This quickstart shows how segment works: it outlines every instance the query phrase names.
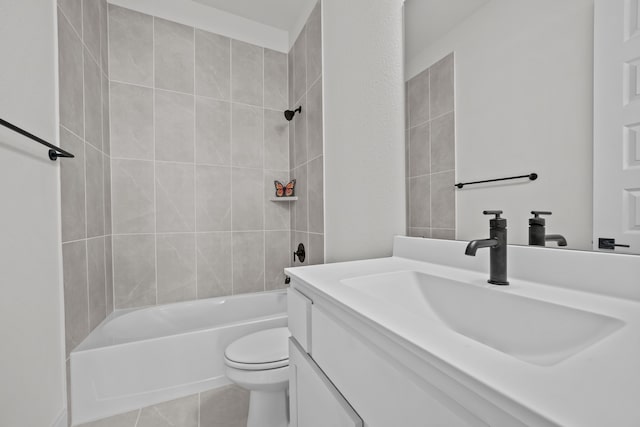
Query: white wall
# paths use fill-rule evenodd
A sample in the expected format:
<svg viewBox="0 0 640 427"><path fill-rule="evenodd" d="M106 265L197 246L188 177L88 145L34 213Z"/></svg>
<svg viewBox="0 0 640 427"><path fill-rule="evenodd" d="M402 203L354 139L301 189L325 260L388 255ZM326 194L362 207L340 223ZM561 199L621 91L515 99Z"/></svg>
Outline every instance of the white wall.
<svg viewBox="0 0 640 427"><path fill-rule="evenodd" d="M307 0L305 5L298 17L291 25L288 33L289 37L289 49L290 51L307 23L310 16L318 2L323 0Z"/></svg>
<svg viewBox="0 0 640 427"><path fill-rule="evenodd" d="M392 253L392 236L405 233L404 148L404 112L402 0L377 0L373 8L369 0L322 0L325 152L325 260L330 262L386 256Z"/></svg>
<svg viewBox="0 0 640 427"><path fill-rule="evenodd" d="M63 334L59 181L59 162L51 162L47 156L47 149L3 128L0 132L0 196L2 203L0 210L0 286L2 290L0 307L0 426L51 426L65 409L64 338ZM3 65L0 69L0 117L50 141L57 141L57 55L56 4L54 0L0 1L0 49Z"/></svg>
<svg viewBox="0 0 640 427"><path fill-rule="evenodd" d="M108 0L109 3L190 26L249 43L281 52L288 53L290 46L288 32L277 28L266 25L189 0L176 1L172 0Z"/></svg>
<svg viewBox="0 0 640 427"><path fill-rule="evenodd" d="M510 243L526 244L529 212L533 210L551 210L553 214L547 221L547 232L564 234L572 248L591 249L592 207L592 136L593 0L493 0L418 56L408 61L406 77L410 78L450 52L455 51L456 83L457 181L467 181L537 172L540 178L534 182L457 190L457 239L466 240L485 237L488 233L488 218L482 216L483 209L502 209L509 220Z"/></svg>

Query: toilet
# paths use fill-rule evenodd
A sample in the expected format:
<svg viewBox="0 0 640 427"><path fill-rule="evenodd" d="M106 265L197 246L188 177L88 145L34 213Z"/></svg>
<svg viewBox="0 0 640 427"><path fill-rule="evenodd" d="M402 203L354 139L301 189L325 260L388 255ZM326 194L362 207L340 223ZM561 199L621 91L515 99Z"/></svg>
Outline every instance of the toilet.
<svg viewBox="0 0 640 427"><path fill-rule="evenodd" d="M288 427L288 411L287 394L289 382L289 365L288 340L290 333L287 327L282 327L256 332L245 336L231 343L225 350L226 375L233 382L239 386L250 391L250 401L247 427Z"/></svg>

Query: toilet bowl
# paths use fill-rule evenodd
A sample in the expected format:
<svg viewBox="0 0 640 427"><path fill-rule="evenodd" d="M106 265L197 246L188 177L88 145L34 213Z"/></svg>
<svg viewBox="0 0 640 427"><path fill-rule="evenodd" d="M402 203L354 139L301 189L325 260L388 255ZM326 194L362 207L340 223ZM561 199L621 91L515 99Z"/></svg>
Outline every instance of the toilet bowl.
<svg viewBox="0 0 640 427"><path fill-rule="evenodd" d="M239 386L250 391L250 401L247 427L288 427L288 410L287 395L289 380L289 368L288 339L290 335L288 328L284 327L260 331L243 337L230 344L225 351L226 376L233 382Z"/></svg>

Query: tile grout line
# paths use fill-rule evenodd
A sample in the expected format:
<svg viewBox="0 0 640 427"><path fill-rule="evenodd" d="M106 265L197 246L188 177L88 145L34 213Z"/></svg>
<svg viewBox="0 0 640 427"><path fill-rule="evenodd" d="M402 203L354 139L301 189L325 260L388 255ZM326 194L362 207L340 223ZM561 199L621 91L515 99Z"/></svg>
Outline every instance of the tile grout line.
<svg viewBox="0 0 640 427"><path fill-rule="evenodd" d="M227 99L218 97L212 97L212 96L183 92L181 91L163 88L157 88L147 85L119 80L109 80L113 83L120 85L132 86L147 89L149 89L176 94L183 95L198 96L196 97L219 102L223 103L232 104L247 107L264 109L266 110L276 112L281 112L281 110L271 107L252 104L237 101L230 99L232 98Z"/></svg>
<svg viewBox="0 0 640 427"><path fill-rule="evenodd" d="M305 151L305 159L293 169L298 169L298 173L302 173L302 167L307 178L305 184L307 189L308 179L308 170L307 166L308 158L308 151L306 121L307 106L304 104L304 116L300 117L300 114L296 123L296 129L298 123L303 123L303 125L305 134L300 142L296 137L296 146L300 146L304 145ZM299 36L300 44L301 46L304 41L304 65L303 63L304 76L300 78L303 88L302 94L295 103L296 106L302 106L304 100L306 100L307 92L307 76L306 61L307 57L306 44L306 22ZM296 214L296 232L301 235L301 241L295 240L293 249L296 249L296 243L304 243L305 237L308 241L308 235L307 230L300 230L298 226L301 225L297 222L298 217ZM307 224L306 228L308 229L308 201L306 200L307 194L306 188L303 195L302 193L303 200L307 201L307 211L304 219L307 220ZM298 261L300 265L304 265L304 262ZM294 83L294 98L295 96L295 81ZM297 158L294 155L294 164ZM296 207L300 206L302 204L296 204Z"/></svg>
<svg viewBox="0 0 640 427"><path fill-rule="evenodd" d="M453 172L454 183L456 182L457 158L458 154L457 153L456 145L457 137L457 129L458 123L456 115L456 67L455 52L453 52L452 62L452 75L453 79L452 86L453 108L453 145L453 156L454 160L453 167L454 167ZM454 227L453 231L454 237L454 241L457 237L457 215L457 209L458 193L454 191L453 202L453 221Z"/></svg>
<svg viewBox="0 0 640 427"><path fill-rule="evenodd" d="M415 179L420 178L428 177L434 175L438 175L448 173L455 172L455 169L448 169L446 170L440 171L431 173L418 175L406 177L406 179L411 180Z"/></svg>
<svg viewBox="0 0 640 427"><path fill-rule="evenodd" d="M152 15L152 84L153 82L152 97L153 104L152 108L153 138L153 182L154 214L154 252L155 260L154 264L155 268L155 305L158 305L158 255L157 232L157 188L156 165L156 88L156 59L155 54L156 48L155 25L156 17Z"/></svg>
<svg viewBox="0 0 640 427"><path fill-rule="evenodd" d="M294 179L295 174L296 154L296 120L290 120L290 128L294 129L290 133L290 156L289 160L290 174L290 179ZM290 54L292 58L292 64L291 69L292 73L290 86L288 85L289 93L289 99L292 104L289 108L296 108L295 92L296 72L296 54L295 45L298 39L296 39L290 51ZM298 204L291 204L290 220L291 234L289 255L294 251L296 239L297 221L297 216ZM294 258L291 263L291 266L295 266L296 262Z"/></svg>
<svg viewBox="0 0 640 427"><path fill-rule="evenodd" d="M72 135L83 142L85 142L84 141L83 137L74 132L64 125L65 124L60 123L59 126Z"/></svg>
<svg viewBox="0 0 640 427"><path fill-rule="evenodd" d="M423 126L432 122L439 119L443 118L448 115L455 113L455 109L453 109L434 117L430 117L430 118L414 125L409 124L409 127L404 129L407 130L411 130L415 128Z"/></svg>
<svg viewBox="0 0 640 427"><path fill-rule="evenodd" d="M102 6L98 5L99 9L99 22L100 58L100 84L101 100L100 98L101 123L102 157L102 179L103 183L102 187L103 203L103 235L104 233L103 248L104 278L104 288L105 308L104 306L105 317L109 314L107 306L108 295L107 254L107 211L105 185L105 160L109 160L105 152L105 120L104 101L105 97L103 80L104 76L103 70L104 66L102 62L103 56L103 32L103 20L101 17ZM108 31L105 27L104 31Z"/></svg>
<svg viewBox="0 0 640 427"><path fill-rule="evenodd" d="M83 238L72 240L60 242L62 243L62 245L72 244L73 243L77 243L85 240L90 241L88 240L93 240L106 237L106 235L104 236L96 236L88 238Z"/></svg>
<svg viewBox="0 0 640 427"><path fill-rule="evenodd" d="M196 35L195 28L193 28L193 95L194 93L193 102L193 145L194 149L193 164L193 178L194 200L194 224L193 228L196 233L197 231L197 186L196 182L197 178L196 169L197 149L197 145L196 141L197 137L197 112L196 77ZM195 284L195 294L196 300L199 299L199 289L198 266L198 250L197 233L194 236L194 246ZM199 424L199 410L198 408L198 426Z"/></svg>
<svg viewBox="0 0 640 427"><path fill-rule="evenodd" d="M405 184L407 187L406 191L407 195L407 223L408 221L406 232L409 236L409 230L412 224L411 205L411 180L409 179L410 173L411 152L410 135L410 131L405 132L405 133L405 143L407 146L407 155L405 160L406 164L407 171ZM407 101L407 106L408 114L410 114L410 107ZM408 96L408 84L407 86L407 98Z"/></svg>
<svg viewBox="0 0 640 427"><path fill-rule="evenodd" d="M194 165L194 163L190 162L167 160L139 159L141 158L113 157L109 157L113 160L124 161L150 162L154 162L158 164L166 164L189 165ZM249 170L260 171L264 169L257 167L238 166L227 164L203 163L195 163L196 166L202 166L224 168L240 169ZM267 168L263 170L274 172L287 172L287 169L277 169ZM318 159L322 155L320 155L311 160L312 161ZM306 162L298 166L302 166L309 162Z"/></svg>
<svg viewBox="0 0 640 427"><path fill-rule="evenodd" d="M99 65L100 75L100 88L101 96L100 100L101 122L102 159L102 190L103 212L103 252L104 274L104 296L105 300L104 315L103 321L108 314L107 302L108 298L107 253L107 212L105 186L105 159L109 160L105 150L105 122L104 99L107 94L104 93L104 85L102 82L104 73L103 69L105 65L102 63L103 55L103 50L106 46L103 46L103 29L107 32L107 28L103 28L103 24L103 20L101 16L102 6L98 4L99 12L99 26L98 24L99 31L100 61Z"/></svg>
<svg viewBox="0 0 640 427"><path fill-rule="evenodd" d="M84 183L85 215L85 234L84 239L86 284L87 300L87 332L91 333L91 324L90 320L91 316L90 301L89 264L89 258L87 238L88 238L88 222L87 189L87 153L86 130L86 111L85 94L86 90L85 83L85 59L84 30L84 4L82 1L80 5L81 27L81 31L80 40L82 48L82 116L83 126L82 130L83 134L84 166Z"/></svg>
<svg viewBox="0 0 640 427"><path fill-rule="evenodd" d="M287 181L291 180L291 143L291 124L288 122L287 127ZM291 77L289 71L289 55L292 53L288 51L285 57L286 63L286 72L287 78L285 87L286 87L287 96L286 97L286 104L289 105L289 90L290 84L289 84ZM288 254L292 253L291 247L292 235L293 231L291 225L291 216L292 206L289 202L287 208L289 216L288 226L289 230L287 259L288 261ZM291 262L287 261L287 266L291 266ZM291 106L286 107L291 109Z"/></svg>
<svg viewBox="0 0 640 427"><path fill-rule="evenodd" d="M191 235L195 234L199 235L206 234L217 234L240 233L254 233L264 231L268 231L279 232L288 231L288 228L272 228L264 230L262 229L232 230L204 231L200 232L186 231L160 232L157 234L161 236L182 235ZM148 232L144 233L119 233L112 235L116 237L119 236L152 236L155 234L152 232ZM74 241L66 242L63 244L66 245L71 243L75 243L86 240L84 239ZM320 235L324 233L313 232ZM105 236L99 236L96 238L101 238Z"/></svg>
<svg viewBox="0 0 640 427"><path fill-rule="evenodd" d="M235 295L235 281L234 272L235 268L234 249L233 218L233 204L234 194L233 187L232 170L229 168L230 184L231 189L230 194L230 204L229 208L230 216L231 249L230 253L231 259L231 295ZM229 100L233 101L233 40L229 38ZM229 143L230 151L230 161L232 165L233 163L233 109L231 101L230 103L230 139Z"/></svg>
<svg viewBox="0 0 640 427"><path fill-rule="evenodd" d="M324 10L322 3L322 0L319 0L318 4L319 10L319 20L318 25L320 26L319 30L320 42L320 66L319 79L321 79L321 91L320 95L322 103L320 114L322 121L321 131L322 131L322 176L323 187L322 192L322 208L323 212L322 233L322 264L326 263L326 258L327 244L326 246L327 215L325 215L326 197L326 192L327 188L325 184L326 172L326 156L324 156L326 144L325 138L326 134L325 129L325 105L324 96L325 92L324 75L323 34Z"/></svg>
<svg viewBox="0 0 640 427"><path fill-rule="evenodd" d="M109 152L108 159L110 183L109 182L111 213L110 211L111 229L110 237L111 243L111 271L112 311L115 311L115 264L113 260L113 256L114 252L113 247L113 195L112 177L111 158L112 154L111 139L112 122L111 117L111 73L110 69L111 65L110 48L110 6L108 2L106 5L107 21L107 82L109 101L108 102L109 134Z"/></svg>
<svg viewBox="0 0 640 427"><path fill-rule="evenodd" d="M263 46L262 50L262 102L263 106L262 111L262 182L261 186L262 190L260 199L262 202L262 219L263 223L262 227L263 243L263 255L262 259L263 265L263 291L266 291L267 276L266 271L267 244L266 243L267 238L266 231L266 208L267 206L265 198L266 194L265 177L266 151L265 146L266 140L265 136L266 130L266 117L264 105L265 103L265 50Z"/></svg>
<svg viewBox="0 0 640 427"><path fill-rule="evenodd" d="M431 122L431 116L432 112L431 101L432 94L431 93L431 68L429 68L428 75L428 91L429 95L428 100L428 114L429 120L428 133L429 139L428 143L429 151L429 228L431 229L432 224L433 220L432 215L433 210L432 205L432 198L433 188L431 176L432 169L431 166L431 133L432 129ZM430 230L430 238L432 235L432 230Z"/></svg>
<svg viewBox="0 0 640 427"><path fill-rule="evenodd" d="M310 228L310 210L309 195L310 193L309 154L310 149L309 138L308 102L309 98L310 86L308 81L309 75L309 60L308 37L308 20L305 24L304 35L305 57L305 90L303 96L306 102L305 109L306 113L304 118L305 122L305 126L306 162L306 184L307 226L306 228L307 246L306 250L308 254L306 259L307 265L311 265L311 250L309 230Z"/></svg>
<svg viewBox="0 0 640 427"><path fill-rule="evenodd" d="M298 40L296 40L291 50L292 57L292 67L293 77L290 89L291 91L290 95L294 105L290 108L295 108L297 104L298 100L295 100L295 92L296 82L299 77L297 75L296 65L297 61L297 49L294 48ZM295 176L297 143L296 132L297 125L295 119L290 122L293 127L293 142L291 145L291 150L292 156L290 159L291 164L290 165L290 171L291 177ZM297 214L299 208L297 204L293 205L292 219L294 232L292 232L292 236L290 240L290 253L292 253L295 248L295 244L297 240L297 231L298 227ZM297 261L293 258L291 266L295 266Z"/></svg>
<svg viewBox="0 0 640 427"><path fill-rule="evenodd" d="M84 42L83 36L80 34L78 32L71 22L69 18L62 7L58 3L57 7L69 25L74 34L78 37L83 47L88 50L91 58L97 64L99 63L97 59L92 55L88 47ZM81 5L81 32L83 32L84 21L83 10L83 5Z"/></svg>

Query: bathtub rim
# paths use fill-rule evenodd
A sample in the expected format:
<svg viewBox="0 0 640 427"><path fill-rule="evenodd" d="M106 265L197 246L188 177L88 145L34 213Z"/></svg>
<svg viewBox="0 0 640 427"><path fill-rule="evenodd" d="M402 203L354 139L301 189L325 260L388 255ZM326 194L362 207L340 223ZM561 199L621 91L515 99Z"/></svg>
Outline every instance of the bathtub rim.
<svg viewBox="0 0 640 427"><path fill-rule="evenodd" d="M232 322L222 323L205 327L174 332L159 336L128 340L122 342L112 343L103 343L99 345L91 342L90 338L100 333L108 323L120 317L136 311L149 310L159 307L171 307L177 305L205 302L210 300L242 299L256 298L258 296L283 294L286 302L287 294L287 289L279 289L259 292L215 297L161 304L114 310L70 352L69 357L70 359L74 353L81 353L99 350L119 346L164 339L175 336L196 333L207 330L213 330L236 325L258 321L262 321L275 318L287 317L287 307L282 311L267 315L238 320Z"/></svg>

